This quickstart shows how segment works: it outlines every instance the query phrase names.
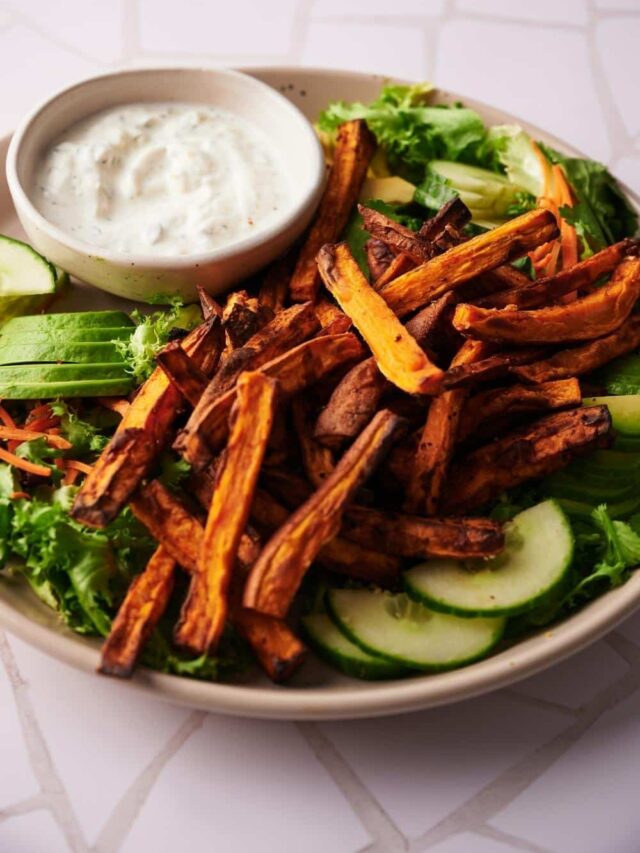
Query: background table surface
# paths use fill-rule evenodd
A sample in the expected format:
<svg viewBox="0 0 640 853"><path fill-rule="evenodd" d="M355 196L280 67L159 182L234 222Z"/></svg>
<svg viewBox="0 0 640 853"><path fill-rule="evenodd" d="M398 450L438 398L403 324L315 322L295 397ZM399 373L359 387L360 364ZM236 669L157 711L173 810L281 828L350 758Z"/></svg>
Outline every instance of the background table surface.
<svg viewBox="0 0 640 853"><path fill-rule="evenodd" d="M432 850L442 853L503 853L508 850L595 853L635 853L640 847L640 613L604 640L570 660L511 689L446 709L374 721L318 725L235 720L167 706L125 691L116 683L75 673L0 631L0 853L217 851L323 853ZM0 133L8 133L31 103L80 77L123 65L187 63L320 65L427 79L524 116L608 164L635 189L640 191L640 116L637 87L640 78L640 0L234 0L225 3L202 0L17 0L0 4Z"/></svg>

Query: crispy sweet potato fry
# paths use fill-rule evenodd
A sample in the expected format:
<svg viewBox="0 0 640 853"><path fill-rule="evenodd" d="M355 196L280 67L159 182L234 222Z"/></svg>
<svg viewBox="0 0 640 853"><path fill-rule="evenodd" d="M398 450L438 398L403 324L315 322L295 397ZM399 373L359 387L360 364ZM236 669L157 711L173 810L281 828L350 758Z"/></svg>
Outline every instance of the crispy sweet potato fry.
<svg viewBox="0 0 640 853"><path fill-rule="evenodd" d="M242 346L274 317L272 310L258 301L255 297L250 297L245 290L230 292L223 310L223 324L230 348L235 349Z"/></svg>
<svg viewBox="0 0 640 853"><path fill-rule="evenodd" d="M260 286L258 297L260 304L271 310L275 314L284 309L290 281L296 262L296 253L292 249L272 263L268 269Z"/></svg>
<svg viewBox="0 0 640 853"><path fill-rule="evenodd" d="M311 483L318 488L332 472L335 466L332 451L316 441L313 434L310 408L307 400L300 396L293 398L291 406L293 422L299 444L304 469Z"/></svg>
<svg viewBox="0 0 640 853"><path fill-rule="evenodd" d="M197 366L182 347L179 341L172 341L157 354L156 361L170 380L171 384L176 388L192 407L197 404L207 384L207 377Z"/></svg>
<svg viewBox="0 0 640 853"><path fill-rule="evenodd" d="M341 334L350 330L352 326L352 321L338 306L326 299L319 298L315 305L315 311L322 328L320 334Z"/></svg>
<svg viewBox="0 0 640 853"><path fill-rule="evenodd" d="M316 256L321 247L326 243L335 241L343 230L358 196L372 156L375 150L375 140L363 120L347 121L340 127L332 165L325 190L317 213L301 251L289 287L291 299L298 302L315 300L320 283L316 262Z"/></svg>
<svg viewBox="0 0 640 853"><path fill-rule="evenodd" d="M407 254L401 254L396 256L389 265L374 282L374 287L376 291L382 290L387 284L415 268L416 264Z"/></svg>
<svg viewBox="0 0 640 853"><path fill-rule="evenodd" d="M285 399L312 385L337 367L354 360L362 355L363 349L357 338L351 332L343 335L327 336L312 339L284 353L261 367L262 372L279 381L279 399ZM213 458L213 453L222 446L228 431L227 418L235 398L235 388L232 388L223 395L210 400L203 398L173 445L198 471L207 466Z"/></svg>
<svg viewBox="0 0 640 853"><path fill-rule="evenodd" d="M365 244L365 249L370 276L371 281L375 282L387 269L393 261L395 257L393 253L383 241L371 237Z"/></svg>
<svg viewBox="0 0 640 853"><path fill-rule="evenodd" d="M401 566L398 557L384 552L372 550L362 543L358 543L336 536L325 544L317 554L315 561L330 571L386 587L394 583L398 578ZM265 492L257 490L252 508L252 517L257 525L270 533L288 522L290 511L281 505Z"/></svg>
<svg viewBox="0 0 640 853"><path fill-rule="evenodd" d="M466 304L457 305L452 325L463 334L487 341L514 344L552 344L561 341L567 342L591 340L611 333L627 319L640 293L640 258L627 258L617 268L608 284L581 299L566 304L529 311L484 308Z"/></svg>
<svg viewBox="0 0 640 853"><path fill-rule="evenodd" d="M616 357L627 354L640 346L640 316L632 315L626 322L611 334L581 346L563 350L544 360L510 368L510 373L525 382L538 383L586 374L606 364Z"/></svg>
<svg viewBox="0 0 640 853"><path fill-rule="evenodd" d="M313 433L319 443L334 450L356 437L371 419L377 410L383 395L391 386L379 370L374 358L369 358L353 367L343 378L334 390L327 404L320 414ZM429 352L432 345L437 349L441 347L443 326L449 308L455 300L453 293L448 293L432 303L407 322L405 329Z"/></svg>
<svg viewBox="0 0 640 853"><path fill-rule="evenodd" d="M461 442L487 432L483 429L490 422L515 414L534 413L579 406L581 401L581 392L579 382L575 377L531 386L519 384L479 392L467 400L459 423L457 440Z"/></svg>
<svg viewBox="0 0 640 853"><path fill-rule="evenodd" d="M503 308L509 305L514 305L520 309L534 309L557 301L563 296L573 291L581 289L596 282L600 277L611 272L623 259L632 241L625 240L606 248L573 266L554 275L533 282L527 279L523 286L512 287L482 298L476 303L484 307Z"/></svg>
<svg viewBox="0 0 640 853"><path fill-rule="evenodd" d="M255 334L242 346L233 350L226 356L217 372L203 394L203 405L207 405L213 400L233 387L239 375L246 370L254 370L312 336L319 330L319 324L313 305L309 302L299 305L295 305L278 313L272 320Z"/></svg>
<svg viewBox="0 0 640 853"><path fill-rule="evenodd" d="M441 207L434 216L424 222L418 233L422 239L433 242L437 240L446 227L452 227L456 229L461 229L469 223L471 219L471 213L459 196L456 196Z"/></svg>
<svg viewBox="0 0 640 853"><path fill-rule="evenodd" d="M203 526L161 482L156 480L139 492L132 504L133 511L175 561L190 573L196 572L204 534ZM305 648L288 626L279 620L251 611L245 611L238 607L233 610L230 618L252 647L261 664L269 677L276 681L285 680L303 660ZM248 568L257 556L254 541L245 533L241 539L237 559ZM207 509L210 505L214 486L212 481L206 484L202 494L197 494ZM140 605L146 599L146 591L142 591ZM123 629L125 635L127 630L126 624Z"/></svg>
<svg viewBox="0 0 640 853"><path fill-rule="evenodd" d="M183 398L161 369L157 368L141 389L122 419L117 430L78 492L71 514L77 520L94 527L102 527L115 517L150 470L158 455L169 439L173 423L181 407ZM220 319L214 316L190 333L181 343L186 352L206 375L211 375L216 368L223 343Z"/></svg>
<svg viewBox="0 0 640 853"><path fill-rule="evenodd" d="M462 413L467 393L465 387L443 392L432 401L418 446L410 479L408 484L404 507L407 511L434 516L438 511L445 480L457 439L458 423ZM476 362L486 355L486 346L477 341L466 341L452 361L452 366Z"/></svg>
<svg viewBox="0 0 640 853"><path fill-rule="evenodd" d="M529 347L515 350L507 350L499 352L475 363L453 367L446 371L443 381L443 386L447 389L475 383L490 382L508 376L512 368L524 364L529 364L543 357L546 353L546 349Z"/></svg>
<svg viewBox="0 0 640 853"><path fill-rule="evenodd" d="M408 393L432 394L437 392L443 373L429 358L381 298L365 279L346 244L342 243L334 245L325 245L318 254L318 267L323 280L343 309L351 318L369 346L380 370L390 382Z"/></svg>
<svg viewBox="0 0 640 853"><path fill-rule="evenodd" d="M403 316L421 307L444 293L473 278L521 256L531 249L556 237L558 232L555 217L547 210L538 209L524 214L488 232L484 233L448 250L405 274L395 279L379 291L396 315Z"/></svg>
<svg viewBox="0 0 640 853"><path fill-rule="evenodd" d="M323 484L290 518L270 539L251 571L245 590L244 606L275 616L284 617L306 571L324 544L334 538L339 529L344 508L348 505L358 487L365 481L389 447L401 424L401 420L386 410L377 415L339 462L331 476L326 479Z"/></svg>
<svg viewBox="0 0 640 853"><path fill-rule="evenodd" d="M444 511L458 514L483 505L495 498L503 491L534 478L546 475L565 466L576 455L600 447L607 447L610 442L611 420L607 406L594 406L565 411L551 415L467 454L452 466L444 506Z"/></svg>
<svg viewBox="0 0 640 853"><path fill-rule="evenodd" d="M219 316L222 320L222 308L214 298L201 286L197 286L197 290L200 304L204 320L208 320L213 316Z"/></svg>
<svg viewBox="0 0 640 853"><path fill-rule="evenodd" d="M494 556L504 548L504 535L500 524L487 518L423 518L353 504L345 509L339 536L322 550L318 558L320 562L325 550L333 543L346 541L362 546L369 555L387 554L412 559L424 559L432 557L469 558ZM307 499L311 490L307 483L287 472L272 471L265 477L268 487L282 493L289 506L296 508ZM276 504L281 514L273 520L272 528L282 524L287 510ZM360 560L363 565L373 565L371 555ZM373 582L373 577L362 577ZM259 491L257 495L265 494Z"/></svg>
<svg viewBox="0 0 640 853"><path fill-rule="evenodd" d="M397 222L380 212L362 205L358 205L358 209L363 219L363 227L374 237L393 249L398 254L408 255L415 264L420 264L432 258L437 251L433 243L424 239L417 233Z"/></svg>
<svg viewBox="0 0 640 853"><path fill-rule="evenodd" d="M214 650L222 633L228 613L228 590L236 559L241 536L247 523L256 484L272 424L276 397L276 382L259 372L245 372L238 381L236 400L231 416L230 436L216 480L216 486L208 516L198 563L198 570L192 577L190 587L174 635L176 643L197 655Z"/></svg>
<svg viewBox="0 0 640 853"><path fill-rule="evenodd" d="M104 674L127 678L131 676L143 647L165 610L173 590L176 562L161 544L153 554L143 572L133 580L113 622L110 632L102 647L101 660L98 671Z"/></svg>

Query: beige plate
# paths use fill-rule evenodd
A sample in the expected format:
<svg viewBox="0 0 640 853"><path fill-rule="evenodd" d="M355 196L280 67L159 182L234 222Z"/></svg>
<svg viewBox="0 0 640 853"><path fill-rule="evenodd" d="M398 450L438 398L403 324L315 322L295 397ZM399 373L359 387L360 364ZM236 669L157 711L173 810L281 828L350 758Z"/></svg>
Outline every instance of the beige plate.
<svg viewBox="0 0 640 853"><path fill-rule="evenodd" d="M566 621L484 661L453 672L380 683L367 683L345 678L312 659L287 687L278 687L257 676L243 684L225 685L203 682L140 670L130 685L156 698L197 708L245 716L282 719L334 719L378 716L447 704L505 686L552 665L584 647L614 627L640 605L640 572L621 588L608 593ZM93 675L99 658L97 642L72 634L62 626L54 613L38 601L26 584L3 577L0 583L0 623L8 630L49 655ZM344 72L289 68L249 69L254 74L285 93L312 119L332 99L370 100L377 94L383 78ZM473 107L490 123L517 121L535 136L568 153L578 153L558 140L512 116L457 95L440 93L440 101L461 100ZM97 290L78 287L65 300L65 308L88 308L111 307L122 303ZM3 173L0 179L0 232L21 236ZM0 143L0 156L4 162L8 139ZM627 190L639 209L640 200Z"/></svg>

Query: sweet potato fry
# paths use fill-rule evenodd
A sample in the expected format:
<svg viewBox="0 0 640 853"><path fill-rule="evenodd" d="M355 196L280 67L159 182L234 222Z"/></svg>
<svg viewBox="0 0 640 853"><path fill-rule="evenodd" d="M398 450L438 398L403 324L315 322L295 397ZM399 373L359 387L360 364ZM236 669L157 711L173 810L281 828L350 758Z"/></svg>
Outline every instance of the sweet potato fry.
<svg viewBox="0 0 640 853"><path fill-rule="evenodd" d="M221 466L218 470L215 489L205 528L198 564L198 570L192 577L190 586L174 636L176 643L197 655L214 650L222 633L228 613L228 588L234 568L241 536L247 523L256 484L272 424L276 397L276 382L259 372L245 372L238 381L236 399L231 415L230 435Z"/></svg>
<svg viewBox="0 0 640 853"><path fill-rule="evenodd" d="M222 320L222 308L214 298L201 286L197 286L197 290L200 304L204 320L208 320L213 316L219 316Z"/></svg>
<svg viewBox="0 0 640 853"><path fill-rule="evenodd" d="M358 364L348 371L334 390L327 404L319 415L314 431L315 438L320 444L335 450L356 437L371 419L377 410L384 393L392 386L380 372L374 358L370 358ZM433 346L437 350L441 349L445 318L449 308L455 300L451 292L438 299L421 311L406 324L407 331L429 352Z"/></svg>
<svg viewBox="0 0 640 853"><path fill-rule="evenodd" d="M446 292L479 275L526 254L529 250L556 237L558 232L555 216L548 210L538 209L524 214L488 232L484 233L446 251L389 283L380 289L380 293L393 311L399 316L403 316L421 307Z"/></svg>
<svg viewBox="0 0 640 853"><path fill-rule="evenodd" d="M103 645L98 671L104 674L126 678L131 676L146 641L166 609L174 585L175 561L161 544L153 554L144 570L132 582L114 620L109 634Z"/></svg>
<svg viewBox="0 0 640 853"><path fill-rule="evenodd" d="M385 243L378 239L370 238L365 245L365 250L371 281L375 282L387 269L393 261L395 256Z"/></svg>
<svg viewBox="0 0 640 853"><path fill-rule="evenodd" d="M532 479L546 475L565 466L576 455L600 447L606 447L610 444L611 419L606 406L593 406L555 413L472 452L455 462L451 469L444 505L444 512L458 514L483 505L496 498L505 490Z"/></svg>
<svg viewBox="0 0 640 853"><path fill-rule="evenodd" d="M340 526L342 513L358 488L369 476L392 442L402 422L399 418L387 411L379 412L352 446L343 456L332 474L312 496L294 512L287 522L271 538L250 573L243 600L245 606L275 616L284 617L306 571L324 545L336 536Z"/></svg>
<svg viewBox="0 0 640 853"><path fill-rule="evenodd" d="M260 304L271 310L275 314L284 309L290 281L296 262L296 253L291 250L272 263L268 269L260 286L258 298Z"/></svg>
<svg viewBox="0 0 640 853"><path fill-rule="evenodd" d="M631 241L625 240L606 248L573 266L554 275L533 282L527 279L523 286L516 286L482 298L476 303L484 307L501 308L514 304L518 309L533 309L556 302L564 295L586 287L594 283L602 276L611 272L621 262L630 246Z"/></svg>
<svg viewBox="0 0 640 853"><path fill-rule="evenodd" d="M313 434L310 408L308 402L301 396L297 396L292 401L291 408L294 426L298 440L304 469L311 483L318 488L332 472L335 466L332 451L316 441Z"/></svg>
<svg viewBox="0 0 640 853"><path fill-rule="evenodd" d="M319 554L318 561L322 563L322 557L333 543L346 542L360 545L370 555L391 555L413 559L423 559L434 557L468 558L493 556L501 551L504 546L504 537L500 523L484 518L423 518L353 504L345 509L339 536L326 546ZM308 498L311 490L307 483L288 472L270 471L266 476L267 487L281 493L288 506L296 508ZM287 510L259 490L256 497L261 496L275 505L280 512L272 521L271 527L280 526L286 519ZM362 564L371 566L374 562L371 556L367 556L360 560ZM363 580L373 581L373 577L363 576ZM354 574L345 570L344 574Z"/></svg>
<svg viewBox="0 0 640 853"><path fill-rule="evenodd" d="M242 346L274 317L272 310L259 302L256 298L250 297L245 290L230 292L223 310L223 324L230 348L235 349Z"/></svg>
<svg viewBox="0 0 640 853"><path fill-rule="evenodd" d="M444 388L449 389L471 384L494 381L508 376L512 368L525 364L529 364L543 357L547 351L543 348L536 348L530 347L513 350L504 350L472 364L462 365L449 368L445 374L443 381Z"/></svg>
<svg viewBox="0 0 640 853"><path fill-rule="evenodd" d="M525 382L538 383L586 374L606 364L616 357L627 354L640 346L640 316L632 315L627 321L611 334L581 346L563 350L544 360L510 368L510 373Z"/></svg>
<svg viewBox="0 0 640 853"><path fill-rule="evenodd" d="M315 561L326 569L333 572L385 587L392 585L399 577L401 566L398 557L385 552L372 550L362 543L358 543L336 536L325 544L317 554ZM281 505L265 492L257 490L252 508L252 516L257 526L266 531L271 532L283 526L290 518L290 511Z"/></svg>
<svg viewBox="0 0 640 853"><path fill-rule="evenodd" d="M486 426L494 421L502 419L506 416L525 413L542 413L547 410L554 410L579 406L581 402L581 390L577 378L569 378L532 386L519 384L482 391L477 393L467 400L459 423L457 441L462 442L479 434L486 435Z"/></svg>
<svg viewBox="0 0 640 853"><path fill-rule="evenodd" d="M157 368L143 386L124 415L113 437L99 458L77 494L71 514L77 520L94 527L103 527L117 515L151 468L158 455L169 440L172 426L183 402L182 395L171 383L161 368ZM222 328L218 317L214 316L189 334L180 344L198 367L209 377L216 368L223 344Z"/></svg>
<svg viewBox="0 0 640 853"><path fill-rule="evenodd" d="M408 393L432 394L437 392L443 373L429 358L381 298L365 279L346 244L326 245L320 250L318 257L318 267L323 280L343 309L351 318L369 346L380 371L390 382Z"/></svg>
<svg viewBox="0 0 640 853"><path fill-rule="evenodd" d="M278 313L274 318L247 341L244 345L232 350L224 359L219 369L203 394L203 406L207 404L233 387L239 375L246 370L254 370L312 336L317 332L320 326L313 305L309 302L299 305L295 305Z"/></svg>
<svg viewBox="0 0 640 853"><path fill-rule="evenodd" d="M170 380L171 384L176 388L193 408L197 404L207 384L207 377L195 364L178 341L172 341L157 354L156 361Z"/></svg>
<svg viewBox="0 0 640 853"><path fill-rule="evenodd" d="M395 253L408 255L415 264L420 264L432 258L436 252L433 243L424 239L417 233L397 222L380 212L362 205L357 206L363 220L363 227L374 237L393 249Z"/></svg>
<svg viewBox="0 0 640 853"><path fill-rule="evenodd" d="M389 265L373 283L374 289L378 291L382 290L387 284L415 268L416 264L407 254L401 254L396 256Z"/></svg>
<svg viewBox="0 0 640 853"><path fill-rule="evenodd" d="M463 229L471 220L471 213L458 195L445 204L437 211L435 215L424 222L418 233L421 238L428 241L433 242L437 240L444 230L448 227L452 227L459 230Z"/></svg>
<svg viewBox="0 0 640 853"><path fill-rule="evenodd" d="M203 526L161 482L155 480L138 493L132 505L134 513L179 565L190 573L196 572L204 534ZM230 619L248 641L269 677L276 681L285 680L303 660L305 648L288 626L279 620L239 608L234 608ZM256 558L254 543L246 532L241 539L238 554L238 561L248 568ZM207 484L202 495L197 493L206 509L210 506L214 486L212 482ZM140 596L144 602L146 595L145 590ZM123 629L126 636L127 625Z"/></svg>
<svg viewBox="0 0 640 853"><path fill-rule="evenodd" d="M305 342L263 365L260 371L279 381L279 398L283 400L310 386L339 366L354 360L362 355L363 349L355 335L349 333L342 335L318 337ZM211 400L204 395L177 439L174 446L198 471L211 463L214 452L221 448L228 431L227 419L235 398L235 387Z"/></svg>
<svg viewBox="0 0 640 853"><path fill-rule="evenodd" d="M358 196L372 156L375 150L375 140L363 120L347 121L340 127L332 165L325 190L317 213L301 251L289 287L290 296L293 301L302 302L315 300L320 284L316 261L316 256L321 247L326 243L335 241L343 230Z"/></svg>
<svg viewBox="0 0 640 853"><path fill-rule="evenodd" d="M435 398L431 403L415 457L411 477L408 484L404 507L406 511L435 516L438 510L446 477L457 439L458 425L464 406L467 390L463 387L444 392ZM476 362L486 355L486 346L477 341L466 341L452 361L452 366Z"/></svg>
<svg viewBox="0 0 640 853"><path fill-rule="evenodd" d="M565 304L530 311L486 308L465 304L457 305L452 325L463 334L486 341L514 344L552 344L560 341L567 342L590 340L610 334L626 320L640 294L640 258L627 258L617 268L608 284L581 299Z"/></svg>

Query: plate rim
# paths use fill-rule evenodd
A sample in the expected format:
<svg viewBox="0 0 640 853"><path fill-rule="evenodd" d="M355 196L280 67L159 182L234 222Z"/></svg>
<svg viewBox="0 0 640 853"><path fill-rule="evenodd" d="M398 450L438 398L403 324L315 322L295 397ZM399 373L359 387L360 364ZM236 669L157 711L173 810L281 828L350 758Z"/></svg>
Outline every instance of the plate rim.
<svg viewBox="0 0 640 853"><path fill-rule="evenodd" d="M119 680L119 684L159 700L194 708L245 717L287 720L327 720L369 718L421 710L453 703L505 687L558 663L594 642L613 629L640 606L640 576L638 572L620 587L606 593L567 619L518 643L504 651L464 668L434 675L427 674L404 679L366 684L359 682L357 689L334 689L332 685L303 687L289 686L263 688L259 686L201 681L140 668L131 680ZM100 659L96 641L72 633L60 623L60 631L40 623L21 612L2 595L3 580L0 589L0 626L50 657L76 669L94 674ZM360 82L384 81L413 82L386 75L331 68L269 65L242 67L237 70L262 77L305 74L321 79L332 75ZM446 99L459 100L482 113L500 114L501 120L515 122L574 156L586 156L580 150L518 116L478 100L437 88ZM623 182L618 182L640 212L640 197ZM10 134L0 140L0 151L7 150Z"/></svg>

